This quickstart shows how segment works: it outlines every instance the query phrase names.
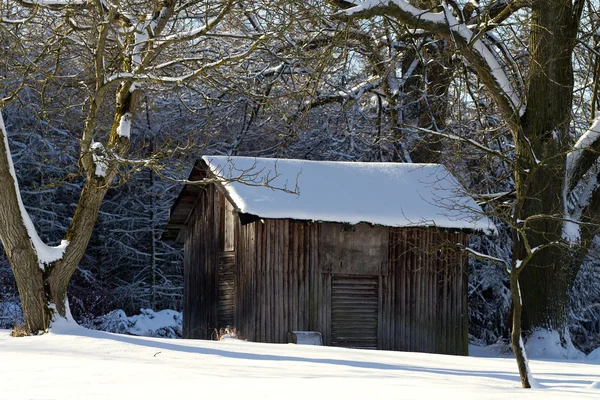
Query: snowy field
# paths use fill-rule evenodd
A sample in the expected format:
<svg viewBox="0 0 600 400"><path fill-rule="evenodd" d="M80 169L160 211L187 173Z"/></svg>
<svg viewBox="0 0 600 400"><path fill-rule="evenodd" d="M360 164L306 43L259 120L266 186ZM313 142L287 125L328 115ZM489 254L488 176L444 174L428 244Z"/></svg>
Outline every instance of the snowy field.
<svg viewBox="0 0 600 400"><path fill-rule="evenodd" d="M182 399L191 398L236 400L255 399L456 399L545 399L600 398L600 361L532 360L531 365L541 389L520 390L515 361L511 358L481 357L489 353L486 349L472 348L479 357L462 357L400 352L372 351L292 345L255 344L232 339L219 342L213 341L158 339L113 334L60 324L49 334L35 337L11 338L8 330L0 330L0 399L112 399Z"/></svg>

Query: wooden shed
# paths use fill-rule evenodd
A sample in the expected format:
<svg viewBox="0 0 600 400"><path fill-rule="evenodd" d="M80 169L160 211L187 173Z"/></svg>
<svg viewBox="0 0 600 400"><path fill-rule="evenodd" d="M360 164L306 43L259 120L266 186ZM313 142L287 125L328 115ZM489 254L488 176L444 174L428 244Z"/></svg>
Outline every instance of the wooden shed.
<svg viewBox="0 0 600 400"><path fill-rule="evenodd" d="M235 327L239 335L251 341L285 343L289 331L319 331L325 345L377 349L415 351L466 355L468 351L467 304L467 257L455 247L457 243L467 245L469 232L494 229L488 220L477 215L477 203L460 192L461 188L455 178L440 164L356 163L206 156L196 163L189 180L208 180L203 186L186 185L173 206L164 236L184 242L184 280L183 333L186 338L209 339L221 327Z"/></svg>

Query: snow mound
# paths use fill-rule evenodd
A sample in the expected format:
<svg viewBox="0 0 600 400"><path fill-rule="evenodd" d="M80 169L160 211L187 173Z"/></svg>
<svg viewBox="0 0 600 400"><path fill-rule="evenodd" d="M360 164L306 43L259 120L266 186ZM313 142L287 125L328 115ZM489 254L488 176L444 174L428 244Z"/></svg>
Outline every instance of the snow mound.
<svg viewBox="0 0 600 400"><path fill-rule="evenodd" d="M166 338L181 338L182 334L182 314L176 311L167 309L156 312L150 309L141 309L139 314L128 317L123 310L117 309L95 319L92 326L95 329L116 333L127 334L138 336L165 337Z"/></svg>
<svg viewBox="0 0 600 400"><path fill-rule="evenodd" d="M587 387L590 389L600 389L600 381L595 381L597 382L594 382Z"/></svg>
<svg viewBox="0 0 600 400"><path fill-rule="evenodd" d="M565 338L566 343L562 343L559 332L539 329L532 332L525 346L528 356L535 358L550 359L571 359L580 360L586 358L585 354L576 348L574 346L567 331Z"/></svg>
<svg viewBox="0 0 600 400"><path fill-rule="evenodd" d="M591 360L600 361L600 347L593 351L587 356L588 360Z"/></svg>

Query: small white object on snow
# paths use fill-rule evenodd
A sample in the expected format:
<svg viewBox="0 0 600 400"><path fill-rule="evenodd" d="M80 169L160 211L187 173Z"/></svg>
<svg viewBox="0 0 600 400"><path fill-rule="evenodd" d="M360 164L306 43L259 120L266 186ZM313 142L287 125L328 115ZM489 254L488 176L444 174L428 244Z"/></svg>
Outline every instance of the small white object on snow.
<svg viewBox="0 0 600 400"><path fill-rule="evenodd" d="M322 336L320 332L312 331L293 331L288 333L288 343L291 343L301 345L311 345L322 346Z"/></svg>

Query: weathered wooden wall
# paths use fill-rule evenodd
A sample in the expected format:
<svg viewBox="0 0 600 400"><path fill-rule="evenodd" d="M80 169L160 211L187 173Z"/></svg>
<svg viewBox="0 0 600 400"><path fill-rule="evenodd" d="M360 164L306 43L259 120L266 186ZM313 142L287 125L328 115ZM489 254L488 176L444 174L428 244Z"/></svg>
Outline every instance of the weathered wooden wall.
<svg viewBox="0 0 600 400"><path fill-rule="evenodd" d="M327 277L320 273L317 264L317 247L320 224L286 220L265 220L251 223L243 226L236 224L236 240L237 268L235 318L236 327L242 336L252 341L283 343L287 342L287 332L295 330L319 330L325 338L327 333L326 318L328 300L321 290Z"/></svg>
<svg viewBox="0 0 600 400"><path fill-rule="evenodd" d="M423 229L388 228L359 224L350 231L343 230L341 224L308 222L288 220L260 220L241 226L239 219L235 218L235 251L223 252L225 199L213 184L201 191L187 226L185 248L184 338L210 338L216 328L233 325L241 336L251 341L285 343L288 331L309 330L322 332L324 345L331 345L455 354L468 354L466 255L446 249L448 244L465 243L468 235L441 231L435 228Z"/></svg>
<svg viewBox="0 0 600 400"><path fill-rule="evenodd" d="M382 288L384 301L383 316L384 325L380 337L380 348L384 349L464 355L468 354L467 281L467 261L465 253L447 248L457 243L467 245L468 238L467 234L445 232L434 228L424 229L396 229L390 229L390 272L388 279L384 279Z"/></svg>
<svg viewBox="0 0 600 400"><path fill-rule="evenodd" d="M341 224L304 222L283 220L265 220L237 227L237 252L236 311L234 322L241 335L252 341L283 343L289 330L315 330L322 333L324 344L356 347L455 354L468 354L466 277L466 257L461 253L446 249L449 244L466 243L466 235L430 229L392 229L361 224L356 226L354 232L343 232ZM377 337L371 337L374 325Z"/></svg>
<svg viewBox="0 0 600 400"><path fill-rule="evenodd" d="M203 188L200 192L192 212L186 224L184 247L184 291L183 314L183 338L207 339L211 338L217 325L218 311L218 272L219 260L223 244L222 223L222 197L215 185L211 184Z"/></svg>

